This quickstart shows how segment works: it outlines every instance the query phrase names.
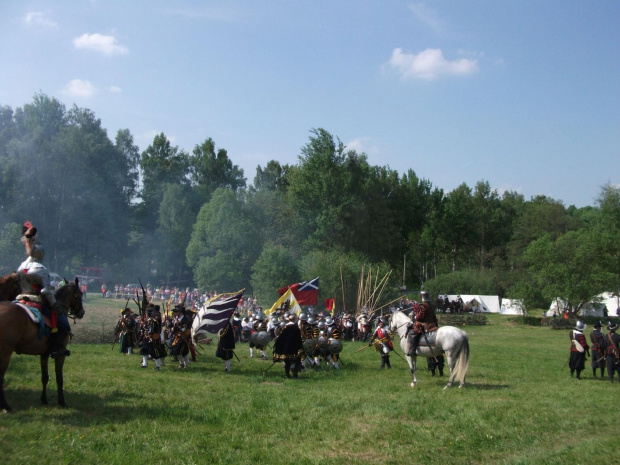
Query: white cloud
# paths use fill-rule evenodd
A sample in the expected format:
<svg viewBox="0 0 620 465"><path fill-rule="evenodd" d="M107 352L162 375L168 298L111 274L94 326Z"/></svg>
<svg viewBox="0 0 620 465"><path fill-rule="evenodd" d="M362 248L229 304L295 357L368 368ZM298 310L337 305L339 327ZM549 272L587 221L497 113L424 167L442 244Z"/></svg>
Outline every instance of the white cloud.
<svg viewBox="0 0 620 465"><path fill-rule="evenodd" d="M409 8L418 19L425 24L436 33L440 34L444 34L445 30L445 27L442 20L438 16L435 11L429 8L423 3L414 3L410 5L409 4Z"/></svg>
<svg viewBox="0 0 620 465"><path fill-rule="evenodd" d="M377 155L381 152L378 147L369 143L373 140L369 137L358 137L345 144L346 150L353 150L359 154L364 153L368 155Z"/></svg>
<svg viewBox="0 0 620 465"><path fill-rule="evenodd" d="M78 79L72 79L63 89L62 93L72 97L83 98L89 98L97 92L96 88L90 81Z"/></svg>
<svg viewBox="0 0 620 465"><path fill-rule="evenodd" d="M417 78L427 80L433 80L442 75L466 75L474 73L478 71L478 63L477 59L469 59L463 58L451 61L445 59L440 49L427 49L417 54L412 54L404 53L400 47L393 50L388 66L396 70L405 78Z"/></svg>
<svg viewBox="0 0 620 465"><path fill-rule="evenodd" d="M107 88L107 89L109 92L116 93L121 93L122 91L123 90L119 87L114 85L112 85Z"/></svg>
<svg viewBox="0 0 620 465"><path fill-rule="evenodd" d="M49 27L55 27L58 25L50 19L46 13L42 12L34 11L30 11L32 12L28 12L24 20L25 23L29 25L35 25Z"/></svg>
<svg viewBox="0 0 620 465"><path fill-rule="evenodd" d="M107 55L113 55L117 54L124 55L128 53L128 47L118 44L117 39L112 36L107 36L96 33L94 34L83 34L82 36L78 37L73 40L74 47L78 49L84 49L91 50L103 53Z"/></svg>

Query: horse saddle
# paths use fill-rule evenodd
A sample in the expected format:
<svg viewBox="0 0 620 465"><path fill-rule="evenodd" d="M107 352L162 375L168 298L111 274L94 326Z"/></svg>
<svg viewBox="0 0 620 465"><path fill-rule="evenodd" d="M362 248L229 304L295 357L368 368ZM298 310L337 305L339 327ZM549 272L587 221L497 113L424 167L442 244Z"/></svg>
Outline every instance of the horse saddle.
<svg viewBox="0 0 620 465"><path fill-rule="evenodd" d="M41 339L43 335L48 334L49 330L52 326L51 319L47 316L42 313L40 308L41 304L36 302L22 300L20 301L14 301L14 303L24 310L33 323L37 324L39 327L39 339Z"/></svg>
<svg viewBox="0 0 620 465"><path fill-rule="evenodd" d="M426 337L423 335L420 337L418 346L434 346L436 340L437 330L435 330L426 333Z"/></svg>

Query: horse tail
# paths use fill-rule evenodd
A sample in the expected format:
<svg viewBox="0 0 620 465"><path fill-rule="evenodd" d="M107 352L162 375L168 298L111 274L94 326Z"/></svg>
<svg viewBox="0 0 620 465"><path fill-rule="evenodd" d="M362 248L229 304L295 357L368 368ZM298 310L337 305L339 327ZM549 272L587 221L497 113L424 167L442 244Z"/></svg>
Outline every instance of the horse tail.
<svg viewBox="0 0 620 465"><path fill-rule="evenodd" d="M455 355L456 362L454 368L454 380L458 379L459 383L463 385L465 381L465 376L468 369L470 352L469 349L469 342L466 333L463 342Z"/></svg>

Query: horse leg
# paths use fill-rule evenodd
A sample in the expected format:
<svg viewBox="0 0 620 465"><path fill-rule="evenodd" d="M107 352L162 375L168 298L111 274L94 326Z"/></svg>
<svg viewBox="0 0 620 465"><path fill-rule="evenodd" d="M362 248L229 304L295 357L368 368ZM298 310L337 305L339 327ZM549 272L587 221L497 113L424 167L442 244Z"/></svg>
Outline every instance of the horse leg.
<svg viewBox="0 0 620 465"><path fill-rule="evenodd" d="M55 370L56 380L58 392L58 403L61 407L66 408L68 407L65 401L64 394L64 388L63 369L65 358L65 356L55 358Z"/></svg>
<svg viewBox="0 0 620 465"><path fill-rule="evenodd" d="M417 379L415 374L416 368L416 359L415 355L414 357L407 356L407 358L409 362L411 375L412 375L412 381L410 385L412 388L416 386L417 382Z"/></svg>
<svg viewBox="0 0 620 465"><path fill-rule="evenodd" d="M41 399L42 403L46 405L48 404L47 391L47 385L49 381L49 374L48 363L49 355L41 355L40 360L41 370L41 374L42 390Z"/></svg>
<svg viewBox="0 0 620 465"><path fill-rule="evenodd" d="M448 381L444 389L451 387L455 376L455 373L454 368L456 360L452 357L450 352L446 352L446 356L447 362L449 368L449 372L450 372Z"/></svg>
<svg viewBox="0 0 620 465"><path fill-rule="evenodd" d="M7 371L12 353L11 351L7 351L4 356L0 357L0 412L3 411L10 412L11 408L8 404L4 392L4 379L6 371Z"/></svg>

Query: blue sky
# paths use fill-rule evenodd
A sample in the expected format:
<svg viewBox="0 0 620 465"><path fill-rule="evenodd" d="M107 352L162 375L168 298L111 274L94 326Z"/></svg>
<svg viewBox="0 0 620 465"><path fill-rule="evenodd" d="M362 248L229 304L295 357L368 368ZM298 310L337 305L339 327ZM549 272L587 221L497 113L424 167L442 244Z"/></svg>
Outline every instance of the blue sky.
<svg viewBox="0 0 620 465"><path fill-rule="evenodd" d="M210 137L242 168L250 184L258 165L265 166L270 159L294 165L313 128L324 128L352 149L366 153L371 164L389 167L403 174L410 169L448 192L465 181L471 188L482 179L499 191L514 190L529 198L540 193L579 207L593 204L602 184L620 185L620 1L493 1L489 0L420 2L396 1L158 1L5 1L0 4L0 104L17 108L31 102L37 91L59 99L69 107L91 108L113 140L118 129L129 128L142 152L160 131L186 152Z"/></svg>

